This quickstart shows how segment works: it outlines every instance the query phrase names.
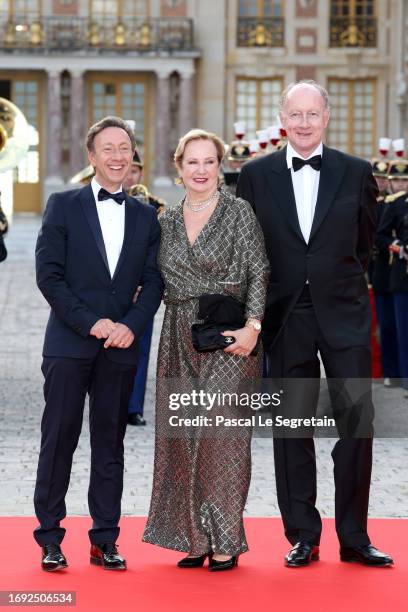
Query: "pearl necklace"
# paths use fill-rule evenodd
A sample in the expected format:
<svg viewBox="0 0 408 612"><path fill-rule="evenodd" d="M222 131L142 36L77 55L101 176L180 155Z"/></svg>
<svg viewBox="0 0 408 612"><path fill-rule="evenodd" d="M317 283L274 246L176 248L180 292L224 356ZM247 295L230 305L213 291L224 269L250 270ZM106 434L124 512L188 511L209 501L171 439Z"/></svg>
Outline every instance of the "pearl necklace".
<svg viewBox="0 0 408 612"><path fill-rule="evenodd" d="M199 212L206 209L207 208L215 201L218 196L218 190L216 190L208 199L200 202L196 203L191 202L187 197L186 195L185 199L185 203L189 210L193 212Z"/></svg>

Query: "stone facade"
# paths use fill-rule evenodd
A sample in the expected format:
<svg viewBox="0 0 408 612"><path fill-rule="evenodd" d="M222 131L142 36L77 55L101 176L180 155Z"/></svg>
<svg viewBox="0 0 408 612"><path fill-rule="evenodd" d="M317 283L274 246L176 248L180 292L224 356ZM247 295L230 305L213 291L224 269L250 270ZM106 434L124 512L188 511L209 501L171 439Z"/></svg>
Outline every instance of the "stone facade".
<svg viewBox="0 0 408 612"><path fill-rule="evenodd" d="M312 78L327 86L330 79L358 80L371 79L375 82L374 111L375 121L373 143L379 136L386 135L395 138L402 136L408 137L406 106L407 100L408 52L407 48L408 28L408 3L403 1L377 0L376 5L378 34L376 47L353 46L338 48L330 46L330 2L322 0L287 0L281 3L284 23L284 45L269 48L260 46L236 47L236 26L239 17L237 10L239 3L231 0L228 4L227 64L226 68L227 96L226 129L228 138L233 138L232 127L234 119L235 84L237 77L242 77L263 79L276 77L282 79L284 86L297 79Z"/></svg>
<svg viewBox="0 0 408 612"><path fill-rule="evenodd" d="M352 152L364 151L367 157L375 153L375 142L379 136L404 137L408 140L407 114L408 60L408 6L401 0L376 0L377 31L376 45L363 45L363 35L355 29L349 33L359 43L341 47L330 46L330 2L325 0L290 0L269 2L276 12L271 16L243 17L242 7L255 5L244 0L219 0L215 2L199 2L195 0L150 0L148 18L121 18L119 8L110 49L102 48L103 29L89 30L90 24L99 17L87 13L90 3L64 3L57 0L43 0L42 9L43 28L27 34L32 36L23 49L12 31L7 43L0 44L0 77L40 71L44 76L42 179L54 188L65 183L84 161L82 145L85 132L92 119L89 75L113 74L134 79L141 74L146 80L146 102L149 118L144 145L150 183L162 187L170 185L172 172L171 158L176 130L180 135L195 125L214 131L229 141L233 138L233 126L240 104L256 105L257 109L248 108L248 113L258 112L256 129L266 128L260 106L269 104L268 91L263 82L277 80L280 88L297 79L312 78L331 88L335 96L350 84L350 98L354 105L351 117L341 115L328 138ZM62 73L69 75L71 96L69 119L69 151L61 152L61 126L57 118L61 111L58 83ZM69 20L77 19L83 35L82 47L64 46ZM237 82L248 81L256 89L252 102L237 96ZM360 146L357 140L367 132L367 122L354 126L355 117L370 111L370 139ZM179 46L180 36L179 25L188 26L188 18L193 25L193 39L185 46ZM60 37L57 51L47 49L46 36ZM164 37L154 39L157 28L164 28L167 47L160 46ZM3 15L0 23L5 29L8 17ZM138 47L126 47L129 40ZM346 129L350 132L347 137L340 133ZM344 33L340 32L338 40L344 40ZM174 113L174 99L179 105ZM12 53L13 43L19 49Z"/></svg>

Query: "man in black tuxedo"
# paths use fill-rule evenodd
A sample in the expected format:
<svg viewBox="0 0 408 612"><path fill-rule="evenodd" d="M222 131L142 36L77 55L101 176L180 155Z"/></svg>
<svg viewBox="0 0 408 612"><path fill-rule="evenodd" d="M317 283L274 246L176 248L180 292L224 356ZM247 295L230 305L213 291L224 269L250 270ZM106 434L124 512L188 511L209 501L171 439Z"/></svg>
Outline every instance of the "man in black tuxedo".
<svg viewBox="0 0 408 612"><path fill-rule="evenodd" d="M47 571L68 567L60 547L65 531L59 524L66 515L65 498L69 483L73 455L81 430L85 397L89 393L91 462L88 502L93 525L89 533L91 544L91 563L115 570L126 569L126 561L117 551L123 482L124 454L123 442L126 428L128 405L134 379L138 354L138 340L159 306L162 292L162 281L156 262L160 231L155 210L122 192L121 185L130 168L135 147L134 135L126 122L117 117L106 117L90 128L87 137L88 158L96 170L92 183L80 189L53 194L48 201L36 247L36 269L38 286L51 307L43 351L43 363L45 408L42 420L42 437L34 499L36 514L40 524L33 534L42 549L42 568ZM134 297L139 284L144 287L135 302Z"/></svg>
<svg viewBox="0 0 408 612"><path fill-rule="evenodd" d="M282 94L280 118L288 136L288 145L284 149L245 164L240 173L237 195L251 202L264 232L271 273L263 331L270 378L298 379L291 386L285 383L291 394L302 398L298 403L306 415L316 414L320 371L319 352L325 368L336 423L340 436L332 452L336 493L335 508L341 560L380 566L391 565L392 559L372 546L367 533L367 518L372 459L372 428L373 410L371 397L370 309L365 273L370 256L375 228L377 190L370 164L363 160L324 146L322 140L329 118L329 102L326 90L314 82L308 81L290 85ZM316 464L313 437L288 437L274 438L277 493L286 535L293 547L285 558L287 567L303 566L319 558L321 519L316 506ZM356 379L357 395L354 403L349 401L344 390L347 379Z"/></svg>

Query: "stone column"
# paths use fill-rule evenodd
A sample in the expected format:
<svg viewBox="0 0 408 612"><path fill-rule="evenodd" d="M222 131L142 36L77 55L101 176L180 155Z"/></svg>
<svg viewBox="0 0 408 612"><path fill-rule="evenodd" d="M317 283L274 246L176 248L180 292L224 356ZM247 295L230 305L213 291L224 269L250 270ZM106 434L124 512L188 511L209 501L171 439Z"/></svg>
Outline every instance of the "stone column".
<svg viewBox="0 0 408 612"><path fill-rule="evenodd" d="M169 72L157 72L156 116L155 151L155 163L153 184L157 187L166 187L171 186L172 182L169 175L169 160L170 148L169 144L170 122L170 87Z"/></svg>
<svg viewBox="0 0 408 612"><path fill-rule="evenodd" d="M194 72L180 72L179 118L179 136L181 136L194 127L196 127L195 122L195 114L194 110L195 106L194 101Z"/></svg>
<svg viewBox="0 0 408 612"><path fill-rule="evenodd" d="M70 111L69 118L70 157L70 178L83 168L85 164L84 142L85 134L84 118L85 114L84 86L83 71L71 71Z"/></svg>
<svg viewBox="0 0 408 612"><path fill-rule="evenodd" d="M62 117L61 98L61 73L57 70L48 71L47 96L47 107L46 118L47 130L46 169L46 177L44 183L44 199L46 202L51 192L61 190L64 183L61 173L61 162L62 158L61 151L61 121Z"/></svg>

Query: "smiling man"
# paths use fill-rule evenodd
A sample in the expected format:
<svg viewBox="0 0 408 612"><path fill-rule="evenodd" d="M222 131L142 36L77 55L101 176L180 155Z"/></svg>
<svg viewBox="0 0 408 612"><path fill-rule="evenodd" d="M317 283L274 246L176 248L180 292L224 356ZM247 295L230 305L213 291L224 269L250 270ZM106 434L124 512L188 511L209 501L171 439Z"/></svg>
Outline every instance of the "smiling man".
<svg viewBox="0 0 408 612"><path fill-rule="evenodd" d="M36 269L38 286L51 308L43 350L43 363L45 408L41 426L42 437L34 499L36 514L40 524L33 534L42 549L42 567L46 572L66 568L67 562L60 546L65 533L59 522L66 516L65 497L68 488L73 456L81 430L85 398L89 394L91 462L88 502L93 524L89 532L91 544L90 562L106 569L123 570L127 564L117 550L123 481L124 456L123 441L126 429L128 405L136 369L139 337L159 306L163 284L156 263L160 232L155 209L128 196L122 190L122 183L129 171L135 147L134 135L125 121L117 117L106 117L89 129L86 142L89 160L96 170L91 184L79 189L53 194L48 201L36 247ZM136 303L132 300L139 285L144 287Z"/></svg>
<svg viewBox="0 0 408 612"><path fill-rule="evenodd" d="M336 528L340 544L340 558L344 561L357 561L367 565L384 566L392 564L392 559L372 546L367 533L367 519L372 457L372 424L370 330L370 304L364 275L370 256L375 228L378 190L368 162L327 147L322 143L330 112L328 95L325 89L311 80L289 85L282 95L280 117L288 137L288 145L280 151L245 164L240 173L237 194L251 203L263 229L271 272L263 331L270 378L286 379L283 406L307 416L315 415L319 391L320 366L318 351L324 364L339 437L332 452L336 493L335 508ZM322 522L316 506L316 464L313 437L289 437L274 438L277 493L286 535L293 547L285 557L287 567L300 567L318 559ZM347 393L349 378L355 380L353 400Z"/></svg>

